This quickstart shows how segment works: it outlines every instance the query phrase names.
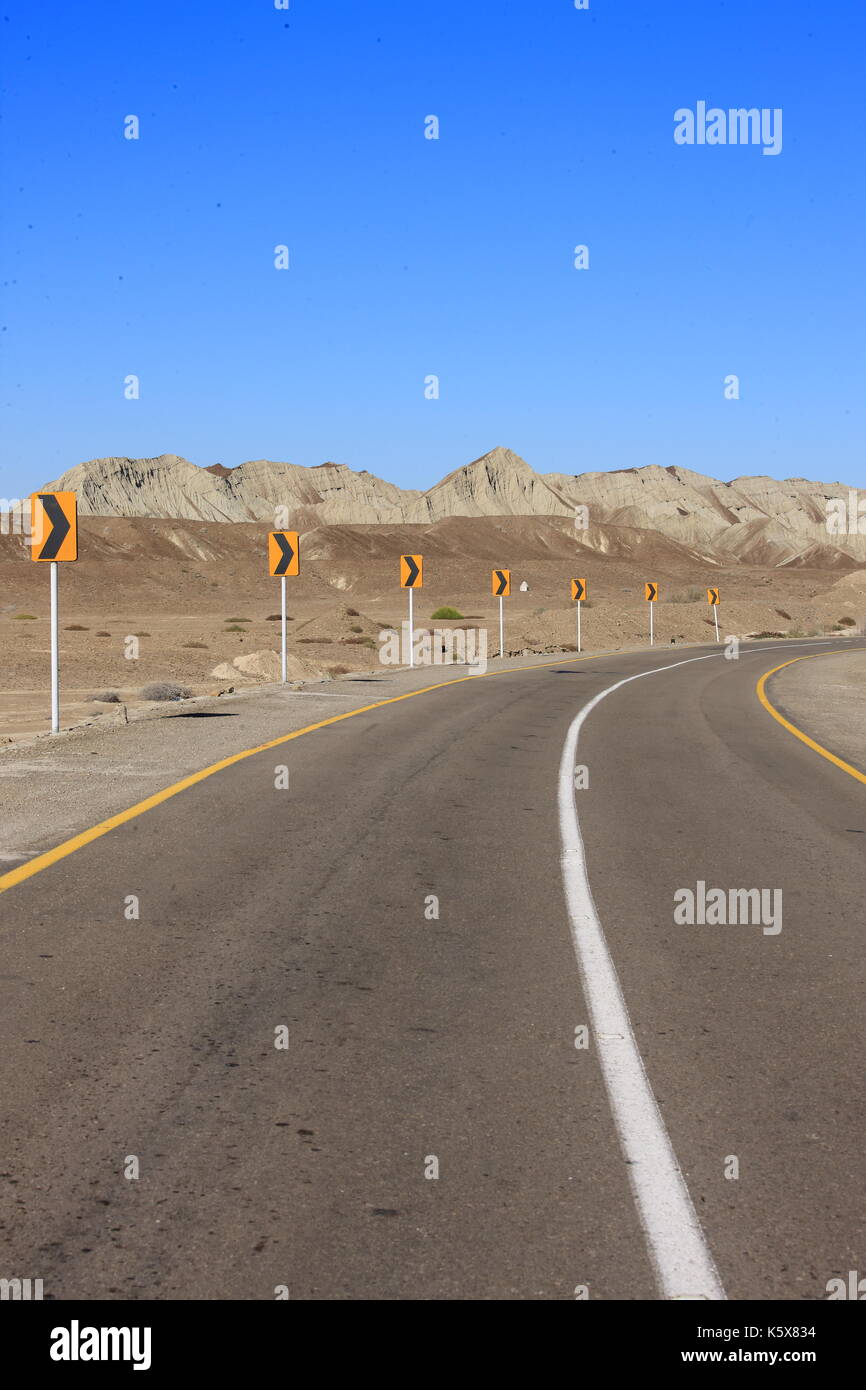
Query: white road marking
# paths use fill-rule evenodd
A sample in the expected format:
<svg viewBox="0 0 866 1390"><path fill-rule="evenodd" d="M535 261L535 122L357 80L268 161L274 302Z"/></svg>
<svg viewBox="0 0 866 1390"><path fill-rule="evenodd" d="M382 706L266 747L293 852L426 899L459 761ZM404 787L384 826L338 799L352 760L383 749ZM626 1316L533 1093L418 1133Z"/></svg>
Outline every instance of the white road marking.
<svg viewBox="0 0 866 1390"><path fill-rule="evenodd" d="M604 1080L648 1250L662 1295L668 1299L725 1300L725 1292L682 1174L641 1059L617 975L591 893L575 802L574 773L579 733L587 717L604 698L634 680L719 655L713 654L644 671L619 681L600 692L583 707L568 729L560 765L558 795L564 885L574 947L598 1049Z"/></svg>

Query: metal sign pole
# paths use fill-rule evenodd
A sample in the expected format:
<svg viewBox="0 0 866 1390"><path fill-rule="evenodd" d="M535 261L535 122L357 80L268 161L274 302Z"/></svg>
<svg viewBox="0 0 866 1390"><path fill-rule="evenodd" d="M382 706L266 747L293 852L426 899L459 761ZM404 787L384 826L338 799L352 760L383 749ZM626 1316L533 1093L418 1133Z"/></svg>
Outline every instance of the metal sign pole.
<svg viewBox="0 0 866 1390"><path fill-rule="evenodd" d="M284 574L281 578L281 673L282 683L287 683L287 596L286 577Z"/></svg>
<svg viewBox="0 0 866 1390"><path fill-rule="evenodd" d="M650 614L650 645L654 645L653 620L653 611L654 605L651 600L649 604Z"/></svg>
<svg viewBox="0 0 866 1390"><path fill-rule="evenodd" d="M409 657L409 663L410 667L414 667L414 628L413 605L413 588L409 587L408 591L409 599L409 642L410 646Z"/></svg>
<svg viewBox="0 0 866 1390"><path fill-rule="evenodd" d="M503 605L504 601L502 595L500 595L499 602L500 634L499 654L500 658L504 658L504 609Z"/></svg>
<svg viewBox="0 0 866 1390"><path fill-rule="evenodd" d="M50 621L51 643L51 706L52 734L60 733L59 665L59 621L58 580L59 566L57 561L50 561L50 600L51 608Z"/></svg>
<svg viewBox="0 0 866 1390"><path fill-rule="evenodd" d="M713 605L713 611L715 623L715 631L717 644L720 640L719 628L718 621L718 605Z"/></svg>

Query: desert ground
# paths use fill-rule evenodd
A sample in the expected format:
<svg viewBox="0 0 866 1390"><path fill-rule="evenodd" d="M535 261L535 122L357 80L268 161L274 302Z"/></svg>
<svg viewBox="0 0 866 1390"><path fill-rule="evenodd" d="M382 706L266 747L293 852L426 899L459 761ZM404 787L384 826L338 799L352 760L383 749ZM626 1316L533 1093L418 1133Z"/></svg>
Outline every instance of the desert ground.
<svg viewBox="0 0 866 1390"><path fill-rule="evenodd" d="M490 657L498 652L498 602L491 594L491 568L510 567L513 593L505 602L508 654L566 651L575 646L575 609L570 600L570 578L586 578L589 596L582 613L582 645L587 652L636 646L648 641L648 607L643 597L644 580L658 580L661 595L654 612L656 641L661 644L703 642L714 632L705 588L720 587L720 634L789 636L863 632L866 612L866 569L852 561L826 569L703 563L676 541L628 527L601 552L564 517L453 517L428 525L329 525L301 535L301 575L288 581L289 679L296 681L379 669L380 632L400 625L407 615L407 595L398 585L398 558L404 552L424 555L424 588L415 595L416 628L486 628ZM107 693L132 711L148 706L140 692L151 682L178 682L195 695L255 687L278 678L280 584L265 573L266 524L82 516L78 561L60 567L62 724L114 717L110 703L94 703L92 697ZM7 742L43 732L49 714L49 583L47 566L34 564L20 535L0 535L0 738ZM443 605L463 615L448 623L431 617ZM129 657L131 635L137 638L138 658Z"/></svg>

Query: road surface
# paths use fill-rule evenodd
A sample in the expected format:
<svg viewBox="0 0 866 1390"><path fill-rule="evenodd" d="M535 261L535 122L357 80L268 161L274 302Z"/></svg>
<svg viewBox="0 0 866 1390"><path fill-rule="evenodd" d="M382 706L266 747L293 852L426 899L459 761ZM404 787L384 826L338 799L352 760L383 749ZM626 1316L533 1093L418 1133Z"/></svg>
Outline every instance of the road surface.
<svg viewBox="0 0 866 1390"><path fill-rule="evenodd" d="M765 645L727 662L715 647L622 654L487 676L358 714L230 766L0 894L3 943L0 1025L4 1076L1 1276L43 1278L46 1298L272 1299L283 1285L292 1299L641 1299L699 1296L700 1290L667 1286L650 1228L672 1192L641 1149L661 1136L678 1164L706 1262L727 1298L822 1299L830 1277L863 1267L866 1182L862 1162L862 991L864 787L790 736L757 702L754 683L766 669L809 648ZM602 1070L597 1010L598 962L577 961L562 866L563 834L579 834L598 926L621 987L659 1131L623 1134L623 1075ZM709 887L783 890L783 928L675 924L674 893L702 881ZM584 719L575 756L590 784L574 793L579 830L563 826L559 802L563 749L576 716L596 694L646 671L605 696Z"/></svg>

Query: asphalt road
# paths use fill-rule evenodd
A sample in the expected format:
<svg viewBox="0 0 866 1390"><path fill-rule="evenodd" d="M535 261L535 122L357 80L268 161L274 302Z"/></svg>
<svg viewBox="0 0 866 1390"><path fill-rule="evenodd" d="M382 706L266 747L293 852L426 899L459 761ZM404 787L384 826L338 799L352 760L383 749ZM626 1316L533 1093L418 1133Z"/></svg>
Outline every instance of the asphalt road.
<svg viewBox="0 0 866 1390"><path fill-rule="evenodd" d="M626 676L683 661L611 692L586 718L577 749L590 786L575 793L590 886L652 1093L727 1297L824 1299L827 1279L863 1267L866 1184L862 1160L862 988L864 788L779 728L756 701L755 680L790 651L766 645L726 662L715 648L633 653L474 680L352 717L222 771L1 895L0 1045L3 1059L1 1276L43 1278L46 1298L271 1299L285 1285L292 1299L574 1299L657 1299L661 1292L599 1058L601 1038L575 1048L575 1029L591 1023L563 888L557 788L567 730L586 701ZM702 880L709 887L782 889L783 928L772 936L759 925L675 925L673 894ZM274 786L279 765L289 768L289 789Z"/></svg>

